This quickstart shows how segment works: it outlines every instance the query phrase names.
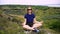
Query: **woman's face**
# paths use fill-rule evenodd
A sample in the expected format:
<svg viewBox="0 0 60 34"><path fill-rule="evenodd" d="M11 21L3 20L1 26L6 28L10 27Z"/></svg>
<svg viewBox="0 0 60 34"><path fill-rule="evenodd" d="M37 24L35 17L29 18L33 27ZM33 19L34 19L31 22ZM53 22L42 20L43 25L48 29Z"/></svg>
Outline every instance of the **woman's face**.
<svg viewBox="0 0 60 34"><path fill-rule="evenodd" d="M32 13L32 10L28 10L28 13Z"/></svg>

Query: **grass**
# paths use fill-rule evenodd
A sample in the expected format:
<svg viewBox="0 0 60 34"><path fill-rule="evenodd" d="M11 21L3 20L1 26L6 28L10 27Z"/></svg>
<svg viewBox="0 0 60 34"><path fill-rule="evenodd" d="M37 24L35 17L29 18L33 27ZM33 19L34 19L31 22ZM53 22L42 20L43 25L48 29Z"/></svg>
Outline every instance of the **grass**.
<svg viewBox="0 0 60 34"><path fill-rule="evenodd" d="M18 7L13 5L13 6L4 6L0 7L3 9L1 11L0 9L0 14L4 15L2 16L4 17L0 17L0 34L18 34L16 33L20 34L24 34L23 31L23 27L22 29L21 23L24 22L24 17L23 16L26 12L26 8L27 6L22 7L24 6L20 6L18 4ZM59 34L60 26L59 28L60 24L60 20L59 22L60 18L60 8L48 7L34 6L32 6L33 10L34 14L35 13L37 21L39 21L43 20L44 22L42 30L43 29L42 31L41 29L41 34L44 34L46 32L44 30L48 31L53 34ZM13 16L13 19L17 19L15 20L19 21L19 23L10 21L7 19L8 15L10 16L8 17ZM19 6L19 9L23 10L21 11L17 10L13 10L14 8L17 9ZM4 7L7 9L10 9L8 10L4 10L3 11ZM23 8L25 9L20 9L22 8ZM12 9L11 10L11 8L12 8ZM5 12L5 13L4 14L4 12ZM56 26L56 27L55 28L55 26ZM57 29L58 29L58 30L57 31Z"/></svg>

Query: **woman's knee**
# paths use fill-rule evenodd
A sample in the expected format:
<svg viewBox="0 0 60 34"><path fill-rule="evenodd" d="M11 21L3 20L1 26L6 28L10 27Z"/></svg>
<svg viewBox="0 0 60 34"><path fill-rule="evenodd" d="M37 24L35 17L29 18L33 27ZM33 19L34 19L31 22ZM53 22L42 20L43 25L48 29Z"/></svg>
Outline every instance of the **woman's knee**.
<svg viewBox="0 0 60 34"><path fill-rule="evenodd" d="M42 24L39 25L42 26Z"/></svg>
<svg viewBox="0 0 60 34"><path fill-rule="evenodd" d="M30 26L26 25L23 25L23 28L28 28Z"/></svg>
<svg viewBox="0 0 60 34"><path fill-rule="evenodd" d="M22 27L25 28L24 24Z"/></svg>
<svg viewBox="0 0 60 34"><path fill-rule="evenodd" d="M38 24L36 25L38 26L42 26L42 24L40 23Z"/></svg>
<svg viewBox="0 0 60 34"><path fill-rule="evenodd" d="M23 25L23 28L27 27L25 26L27 25Z"/></svg>

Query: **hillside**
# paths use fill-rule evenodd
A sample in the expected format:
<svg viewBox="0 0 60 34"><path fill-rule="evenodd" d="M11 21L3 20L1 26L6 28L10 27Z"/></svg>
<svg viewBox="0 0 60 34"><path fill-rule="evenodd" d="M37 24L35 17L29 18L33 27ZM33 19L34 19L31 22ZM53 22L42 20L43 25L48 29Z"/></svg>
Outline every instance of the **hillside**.
<svg viewBox="0 0 60 34"><path fill-rule="evenodd" d="M24 19L23 17L26 12L27 6L25 5L21 6L23 5L0 5L0 34L18 34L19 33L24 34L23 31L22 25L21 24L23 23ZM58 7L54 7L40 6L32 6L33 11L36 16L37 21L39 21L43 20L44 22L44 23L42 27L43 30L41 30L41 34L45 34L42 32L45 31L47 32L47 31L52 33L49 34L59 34L60 30L60 8Z"/></svg>

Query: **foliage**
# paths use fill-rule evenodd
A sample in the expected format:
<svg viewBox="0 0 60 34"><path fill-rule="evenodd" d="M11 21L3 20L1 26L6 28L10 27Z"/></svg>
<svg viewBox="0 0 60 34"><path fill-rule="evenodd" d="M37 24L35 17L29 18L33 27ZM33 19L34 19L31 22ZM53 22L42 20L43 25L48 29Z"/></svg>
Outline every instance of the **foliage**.
<svg viewBox="0 0 60 34"><path fill-rule="evenodd" d="M60 8L59 7L47 7L47 6L32 6L33 11L35 13L37 21L40 21L43 20L44 21L43 27L48 28L58 31L60 30L60 21L59 20L60 20ZM17 6L16 5L10 5L10 6L9 5L0 6L3 10L0 10L0 14L3 14L3 12L4 12L4 14L9 15L9 14L12 14L13 15L14 14L14 15L19 15L19 16L14 16L13 18L16 19L17 21L19 21L19 22L24 22L24 18L20 16L23 15L26 13L26 10L25 10L27 8L27 6L20 6L20 5L17 5ZM15 22L10 21L7 18L4 17L0 17L0 34L17 34L19 32L20 29L22 31L22 27L18 24ZM21 11L20 10L15 10L15 9L21 9ZM4 7L5 9L9 9L9 10L4 10ZM23 8L23 9L22 8ZM13 9L14 9L14 10ZM3 11L4 10L4 11Z"/></svg>

